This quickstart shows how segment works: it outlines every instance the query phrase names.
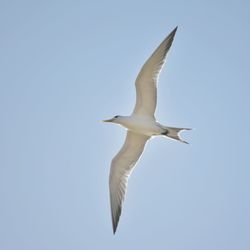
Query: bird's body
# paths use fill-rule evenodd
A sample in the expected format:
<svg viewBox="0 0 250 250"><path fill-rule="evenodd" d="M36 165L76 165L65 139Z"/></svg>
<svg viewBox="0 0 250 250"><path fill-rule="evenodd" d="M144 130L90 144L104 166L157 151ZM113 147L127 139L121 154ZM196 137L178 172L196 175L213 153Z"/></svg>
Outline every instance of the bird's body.
<svg viewBox="0 0 250 250"><path fill-rule="evenodd" d="M114 122L119 124L126 128L130 131L140 134L148 136L153 136L160 135L166 131L166 128L165 128L157 122L156 121L156 120L151 117L141 116L132 115L130 116L119 116Z"/></svg>
<svg viewBox="0 0 250 250"><path fill-rule="evenodd" d="M179 132L186 129L164 126L157 122L154 116L157 102L157 83L160 72L165 61L166 56L171 46L177 29L177 26L164 40L145 63L137 77L135 85L136 85L136 104L133 113L129 116L115 116L114 118L103 121L119 124L126 128L128 130L125 142L123 146L116 156L112 159L109 181L111 210L113 226L113 232L115 233L118 224L127 187L128 178L135 165L139 159L144 149L146 142L153 136L164 136L187 143L180 138Z"/></svg>

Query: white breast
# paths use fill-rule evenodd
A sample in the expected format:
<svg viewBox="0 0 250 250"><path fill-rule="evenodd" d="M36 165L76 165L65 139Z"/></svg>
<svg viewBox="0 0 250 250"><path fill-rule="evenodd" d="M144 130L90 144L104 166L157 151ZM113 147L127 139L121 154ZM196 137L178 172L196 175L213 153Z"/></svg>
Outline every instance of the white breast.
<svg viewBox="0 0 250 250"><path fill-rule="evenodd" d="M137 133L149 136L152 136L161 134L163 131L163 130L155 120L151 118L147 118L143 117L131 116L133 117L126 117L126 119L122 120L120 124L129 130Z"/></svg>

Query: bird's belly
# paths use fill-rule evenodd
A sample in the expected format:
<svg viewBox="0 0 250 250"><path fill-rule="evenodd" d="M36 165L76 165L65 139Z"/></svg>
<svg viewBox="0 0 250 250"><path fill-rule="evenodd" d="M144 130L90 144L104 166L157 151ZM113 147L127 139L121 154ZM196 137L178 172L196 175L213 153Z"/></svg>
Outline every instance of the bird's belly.
<svg viewBox="0 0 250 250"><path fill-rule="evenodd" d="M125 124L122 125L128 129L128 130L141 134L149 136L160 135L162 132L162 128L158 126L159 125L155 122L147 121L148 122L142 121L136 121L131 122L128 122Z"/></svg>

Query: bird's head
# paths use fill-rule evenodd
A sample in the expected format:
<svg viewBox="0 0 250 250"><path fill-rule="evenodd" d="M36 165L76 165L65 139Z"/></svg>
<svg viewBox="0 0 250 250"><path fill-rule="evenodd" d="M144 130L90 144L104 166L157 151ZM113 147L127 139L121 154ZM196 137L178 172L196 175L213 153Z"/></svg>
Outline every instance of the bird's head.
<svg viewBox="0 0 250 250"><path fill-rule="evenodd" d="M122 117L122 116L117 115L112 118L107 120L103 120L103 122L119 123L119 122Z"/></svg>

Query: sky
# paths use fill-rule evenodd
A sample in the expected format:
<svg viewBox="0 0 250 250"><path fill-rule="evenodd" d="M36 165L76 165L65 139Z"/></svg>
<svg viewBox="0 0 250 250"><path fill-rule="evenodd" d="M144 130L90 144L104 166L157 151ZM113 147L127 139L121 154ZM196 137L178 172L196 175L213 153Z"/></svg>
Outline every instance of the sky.
<svg viewBox="0 0 250 250"><path fill-rule="evenodd" d="M0 250L46 250L115 249L228 250L250 250L250 172L249 135L250 119L249 113L250 99L249 43L250 2L246 0L231 1L166 0L142 1L95 1L56 1L0 0L0 181ZM128 191L116 235L112 234L108 184L110 162L123 144L126 132L119 126L99 122L117 115L130 115L135 102L134 81L143 63L166 36L178 24L178 29L164 68L160 76L156 118L160 123L171 126L195 128L182 134L188 145L161 137L155 138L149 142L140 161L129 180Z"/></svg>

